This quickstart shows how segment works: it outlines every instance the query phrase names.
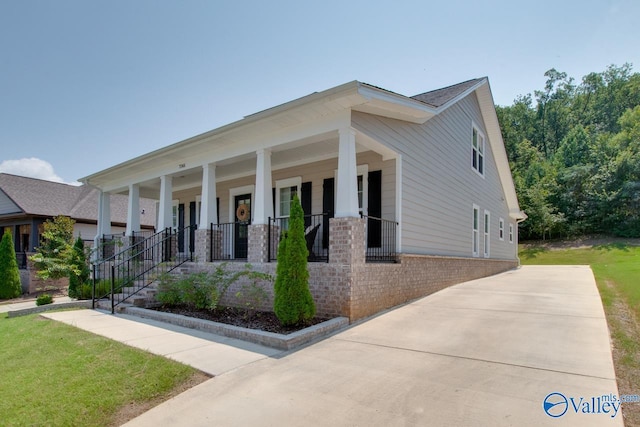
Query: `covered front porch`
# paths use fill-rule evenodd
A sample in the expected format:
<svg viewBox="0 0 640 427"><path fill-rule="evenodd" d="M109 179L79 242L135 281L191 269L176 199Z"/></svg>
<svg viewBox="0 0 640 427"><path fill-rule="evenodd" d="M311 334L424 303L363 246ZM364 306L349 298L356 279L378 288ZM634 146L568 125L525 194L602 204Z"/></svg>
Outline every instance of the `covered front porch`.
<svg viewBox="0 0 640 427"><path fill-rule="evenodd" d="M309 262L334 262L339 252L331 249L332 234L338 232L331 227L332 220L350 218L362 222L363 258L369 262L394 262L400 250L400 231L397 220L400 209L400 157L383 145L350 127L346 127L304 137L270 147L232 155L227 158L221 155L217 161L193 165L186 161L177 165L177 171L143 179L144 173L137 173L139 178L123 187L101 192L98 226L100 240L109 233L109 198L111 194L127 194L129 198L126 235L133 237L140 235L139 200L142 196L158 200L156 230L172 229L177 233L177 252L192 253L197 262L232 261L263 263L276 260L278 242L282 231L287 230L290 207L293 196L297 194L304 210ZM202 153L205 159L209 153Z"/></svg>

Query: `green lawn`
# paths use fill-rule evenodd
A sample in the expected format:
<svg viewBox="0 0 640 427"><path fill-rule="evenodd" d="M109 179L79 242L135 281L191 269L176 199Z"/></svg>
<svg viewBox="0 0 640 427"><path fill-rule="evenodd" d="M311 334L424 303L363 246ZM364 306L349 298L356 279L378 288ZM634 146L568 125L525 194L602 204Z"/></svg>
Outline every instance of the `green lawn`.
<svg viewBox="0 0 640 427"><path fill-rule="evenodd" d="M197 372L192 368L124 345L61 323L40 318L35 315L7 319L6 315L0 315L0 365L2 369L0 376L0 388L3 392L0 401L0 422L3 426L64 425L100 426L113 425L118 411L128 404L138 404L167 395L176 387L190 379Z"/></svg>
<svg viewBox="0 0 640 427"><path fill-rule="evenodd" d="M614 298L619 295L635 313L636 317L640 319L640 247L617 243L578 249L550 250L535 247L521 250L520 254L521 264L526 265L590 265L594 273L605 307L610 306Z"/></svg>

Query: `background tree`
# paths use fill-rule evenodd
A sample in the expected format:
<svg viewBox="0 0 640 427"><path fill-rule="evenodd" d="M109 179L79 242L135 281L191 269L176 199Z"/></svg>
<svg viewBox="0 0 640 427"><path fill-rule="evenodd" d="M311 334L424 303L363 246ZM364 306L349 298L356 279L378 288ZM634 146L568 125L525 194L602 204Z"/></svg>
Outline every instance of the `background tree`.
<svg viewBox="0 0 640 427"><path fill-rule="evenodd" d="M0 242L0 299L6 299L15 298L21 295L21 281L11 232L5 231Z"/></svg>
<svg viewBox="0 0 640 427"><path fill-rule="evenodd" d="M315 317L315 305L309 289L309 274L307 266L308 251L304 231L304 214L298 196L294 195L291 206L288 231L284 234L279 245L277 258L276 279L274 287L274 312L284 327L303 323Z"/></svg>
<svg viewBox="0 0 640 427"><path fill-rule="evenodd" d="M70 252L69 267L69 281L68 296L72 298L77 298L81 296L82 286L87 283L90 275L90 270L86 258L84 242L80 236L76 240Z"/></svg>
<svg viewBox="0 0 640 427"><path fill-rule="evenodd" d="M43 231L41 245L36 248L36 253L31 258L38 272L38 276L44 279L57 279L69 276L69 262L73 239L73 229L75 221L68 217L64 216L57 216L52 220L47 220L43 225Z"/></svg>
<svg viewBox="0 0 640 427"><path fill-rule="evenodd" d="M603 233L640 238L640 74L633 72L630 63L619 67L611 64L604 72L593 72L583 77L579 86L565 73L552 69L545 73L547 80L543 89L535 91L535 102L530 94L517 97L511 106L496 108L521 207L530 216L521 226L521 238L563 237L580 234Z"/></svg>

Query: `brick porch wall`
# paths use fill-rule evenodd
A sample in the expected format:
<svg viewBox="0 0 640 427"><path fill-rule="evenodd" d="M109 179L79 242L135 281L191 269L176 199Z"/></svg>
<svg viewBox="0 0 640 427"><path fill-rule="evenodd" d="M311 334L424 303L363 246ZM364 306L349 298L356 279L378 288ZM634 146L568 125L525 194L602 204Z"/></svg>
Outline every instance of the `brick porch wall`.
<svg viewBox="0 0 640 427"><path fill-rule="evenodd" d="M517 267L518 261L469 258L462 258L415 255L401 255L399 264L369 264L354 266L349 317L351 321L372 315L385 309L428 295L455 284L500 273Z"/></svg>
<svg viewBox="0 0 640 427"><path fill-rule="evenodd" d="M374 314L386 309L436 292L451 285L499 273L515 268L518 264L516 260L502 260L401 254L397 264L387 264L365 263L365 220L358 218L337 218L330 220L330 263L309 263L310 282L309 286L315 302L318 315L324 317L345 316L354 321ZM276 262L264 262L268 239L266 226L253 226L250 230L250 260L255 271L265 272L275 277ZM229 288L222 303L226 305L242 305L235 297L248 282L240 281ZM199 262L190 266L190 271L213 270L220 263L206 263L199 257ZM273 286L265 286L266 298L261 309L273 310ZM245 268L245 263L226 263L229 271L239 271Z"/></svg>

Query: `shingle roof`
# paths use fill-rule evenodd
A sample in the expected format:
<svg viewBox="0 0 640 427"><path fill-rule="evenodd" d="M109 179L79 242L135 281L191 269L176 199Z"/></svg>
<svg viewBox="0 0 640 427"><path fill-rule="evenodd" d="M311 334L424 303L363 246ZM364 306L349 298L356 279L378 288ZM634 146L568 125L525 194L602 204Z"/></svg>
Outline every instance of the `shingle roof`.
<svg viewBox="0 0 640 427"><path fill-rule="evenodd" d="M4 192L25 214L49 217L61 215L68 216L76 220L83 220L96 221L98 213L98 202L99 190L85 185L75 186L32 178L0 173L0 191ZM126 223L128 199L127 195L111 195L111 221L117 223ZM148 225L153 226L155 222L155 201L140 198L140 208L150 215L141 218L141 225Z"/></svg>
<svg viewBox="0 0 640 427"><path fill-rule="evenodd" d="M439 107L445 104L486 78L477 78L449 86L413 96L411 98L432 106L435 107Z"/></svg>

